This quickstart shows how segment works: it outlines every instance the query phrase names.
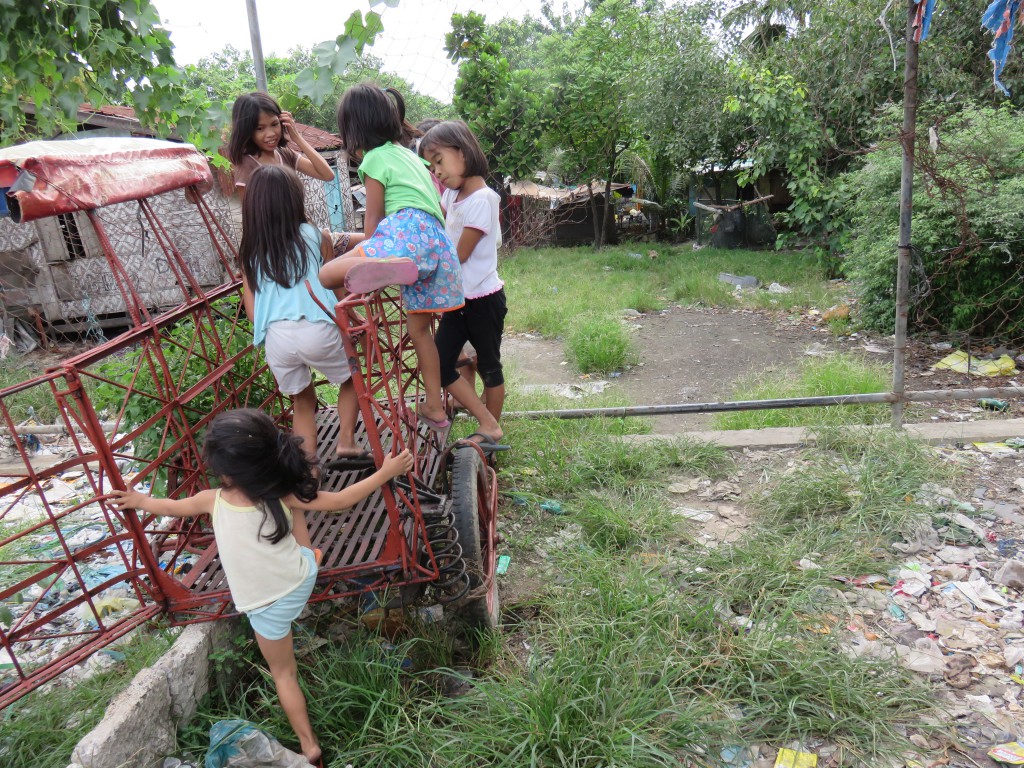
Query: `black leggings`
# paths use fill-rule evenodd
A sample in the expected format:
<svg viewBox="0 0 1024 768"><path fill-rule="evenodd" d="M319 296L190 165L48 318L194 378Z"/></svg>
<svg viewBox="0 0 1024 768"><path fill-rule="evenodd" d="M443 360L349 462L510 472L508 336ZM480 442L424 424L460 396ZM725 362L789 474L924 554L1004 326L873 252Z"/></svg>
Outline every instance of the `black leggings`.
<svg viewBox="0 0 1024 768"><path fill-rule="evenodd" d="M435 337L440 362L441 384L446 388L459 377L456 366L465 343L469 341L477 351L477 369L486 388L497 387L504 383L500 354L500 347L507 307L503 288L493 293L479 298L466 300L463 308L443 313Z"/></svg>

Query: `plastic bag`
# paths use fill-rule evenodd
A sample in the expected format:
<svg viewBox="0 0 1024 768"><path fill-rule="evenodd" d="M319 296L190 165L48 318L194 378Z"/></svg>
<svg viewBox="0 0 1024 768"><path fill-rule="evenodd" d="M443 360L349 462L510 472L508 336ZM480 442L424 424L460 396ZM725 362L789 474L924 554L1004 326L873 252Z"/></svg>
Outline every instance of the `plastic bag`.
<svg viewBox="0 0 1024 768"><path fill-rule="evenodd" d="M939 370L946 369L961 373L983 376L987 377L1016 375L1018 371L1012 358L1005 354L995 360L980 360L962 351L956 351L934 364L931 370Z"/></svg>
<svg viewBox="0 0 1024 768"><path fill-rule="evenodd" d="M227 720L214 723L210 729L210 748L205 761L205 768L310 768L310 764L303 755L295 753L285 748L276 740L248 721L240 720Z"/></svg>

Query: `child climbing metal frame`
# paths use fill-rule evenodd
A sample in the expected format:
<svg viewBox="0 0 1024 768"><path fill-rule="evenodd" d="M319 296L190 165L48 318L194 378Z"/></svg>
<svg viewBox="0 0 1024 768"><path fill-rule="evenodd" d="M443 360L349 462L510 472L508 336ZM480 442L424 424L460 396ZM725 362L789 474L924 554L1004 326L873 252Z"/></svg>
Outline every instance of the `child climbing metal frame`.
<svg viewBox="0 0 1024 768"><path fill-rule="evenodd" d="M89 212L133 328L113 340L58 365L44 375L0 391L0 420L7 459L0 470L0 710L163 611L180 625L233 614L209 523L204 519L163 519L114 509L107 502L110 489L149 483L162 495L184 497L210 485L200 462L201 433L217 412L238 407L261 408L285 424L291 415L264 362L251 346L251 329L244 321L234 246L199 193L203 180L192 175L184 184L231 281L212 291L202 290L177 250L174 232L160 221L145 198L132 201L159 249L151 258L166 258L184 302L177 308L154 318L140 300L133 279L105 237L102 208L91 209L83 199L72 201ZM496 499L493 470L469 446L453 452L462 498L430 492L452 452L442 450L446 436L418 426L410 403L420 400L421 383L411 355L397 295L352 296L339 306L338 321L354 371L366 441L378 463L393 446L411 448L416 456L415 477L385 487L346 513L307 515L312 540L325 554L313 602L387 588L411 600L430 583L434 599L462 606L469 621L493 626L497 616L494 558ZM324 453L332 451L338 423L332 407L319 412L319 442ZM56 435L71 442L48 462L36 451ZM325 488L333 490L353 480L354 473L330 473L324 479ZM29 423L25 415L45 411L58 415L56 424ZM458 542L462 531L467 555Z"/></svg>

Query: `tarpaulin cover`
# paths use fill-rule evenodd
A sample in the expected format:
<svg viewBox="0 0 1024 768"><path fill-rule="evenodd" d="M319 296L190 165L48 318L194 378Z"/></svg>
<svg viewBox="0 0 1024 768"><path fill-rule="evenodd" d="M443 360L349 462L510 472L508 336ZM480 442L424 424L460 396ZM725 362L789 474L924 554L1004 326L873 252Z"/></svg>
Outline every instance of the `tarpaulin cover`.
<svg viewBox="0 0 1024 768"><path fill-rule="evenodd" d="M994 34L993 44L988 54L993 63L993 82L1005 95L1010 96L1009 91L1001 81L1000 78L1013 43L1015 19L1024 25L1024 2L1020 0L994 0L983 15L982 26Z"/></svg>
<svg viewBox="0 0 1024 768"><path fill-rule="evenodd" d="M935 0L916 0L917 6L914 23L914 37L918 43L927 38L929 32L932 15L934 10Z"/></svg>
<svg viewBox="0 0 1024 768"><path fill-rule="evenodd" d="M12 219L17 222L26 222L59 214L92 209L151 196L195 185L204 193L212 187L212 176L206 157L191 145L150 139L105 137L77 140L32 142L0 150L0 187L7 188L6 199Z"/></svg>

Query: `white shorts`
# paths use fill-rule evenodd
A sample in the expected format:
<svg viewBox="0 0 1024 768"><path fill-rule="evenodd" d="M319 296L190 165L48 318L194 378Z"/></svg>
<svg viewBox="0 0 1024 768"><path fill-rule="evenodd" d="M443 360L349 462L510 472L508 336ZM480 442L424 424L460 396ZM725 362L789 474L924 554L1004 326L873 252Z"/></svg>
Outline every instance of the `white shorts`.
<svg viewBox="0 0 1024 768"><path fill-rule="evenodd" d="M310 322L306 320L281 320L268 325L265 338L265 353L268 364L282 393L291 396L301 393L309 386L312 380L310 368L318 369L331 384L341 384L351 378L351 372L339 330L335 324L328 322Z"/></svg>

